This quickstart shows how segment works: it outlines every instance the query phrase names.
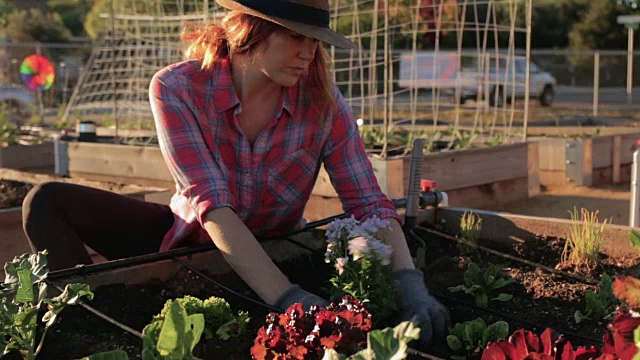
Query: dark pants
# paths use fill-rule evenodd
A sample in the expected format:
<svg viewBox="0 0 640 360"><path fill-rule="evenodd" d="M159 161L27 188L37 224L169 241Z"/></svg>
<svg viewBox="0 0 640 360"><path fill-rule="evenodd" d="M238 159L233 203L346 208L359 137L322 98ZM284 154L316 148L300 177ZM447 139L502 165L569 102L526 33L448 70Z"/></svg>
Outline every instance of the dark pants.
<svg viewBox="0 0 640 360"><path fill-rule="evenodd" d="M47 182L35 186L26 196L23 203L23 227L33 252L48 249L48 265L50 270L57 270L72 267L78 264L91 264L92 260L84 246L86 245L109 260L153 253L158 251L165 234L173 224L173 214L168 206L144 201L107 191L75 184L56 182Z"/></svg>

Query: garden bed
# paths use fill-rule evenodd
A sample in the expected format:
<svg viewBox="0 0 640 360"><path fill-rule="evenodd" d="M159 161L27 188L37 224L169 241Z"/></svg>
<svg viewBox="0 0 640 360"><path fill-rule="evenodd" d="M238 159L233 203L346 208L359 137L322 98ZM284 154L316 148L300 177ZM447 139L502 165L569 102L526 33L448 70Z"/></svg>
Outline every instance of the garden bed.
<svg viewBox="0 0 640 360"><path fill-rule="evenodd" d="M605 330L604 324L585 322L576 325L574 314L576 310L584 311L586 291L597 291L600 275L605 272L612 277L617 274L640 275L639 252L631 247L626 237L630 228L607 225L605 242L601 249L601 263L588 273L583 269L557 268L569 221L525 217L477 211L484 220L480 244L507 256L481 251L462 255L451 235L460 230L456 222L465 209L429 209L421 213L421 226L415 231L427 243L425 281L431 292L450 309L453 324L483 317L488 324L501 319L510 323L510 333L522 327L539 334L548 326L565 335L575 345L599 345ZM166 300L186 295L204 298L214 295L227 299L234 309L249 311L252 319L249 335L233 344L220 344L221 359L246 359L250 357L248 351L258 328L263 325L268 309L229 292L219 286L224 285L249 298L257 299L256 295L234 274L215 250L179 258L191 267L186 268L174 259L92 273L90 266L84 269L85 275L64 276L55 280L59 282L81 282L90 284L96 295L90 306L139 331L158 313ZM45 343L43 358L79 357L99 351L122 348L134 358L140 352L142 341L80 307L70 307L63 312L61 322L55 325ZM292 281L320 294L327 285L327 265L323 262L324 248L322 231L303 233L295 239L309 247L305 249L284 240L274 240L264 243L265 248ZM502 291L514 295L512 300L504 302L491 301L488 309L477 308L471 295L450 292L447 288L463 284L463 274L471 261L484 268L491 263L497 266L502 276L517 280ZM431 352L445 359L449 355L445 346L441 344ZM201 271L219 284L212 283L195 271ZM223 349L232 349L232 353L222 353Z"/></svg>

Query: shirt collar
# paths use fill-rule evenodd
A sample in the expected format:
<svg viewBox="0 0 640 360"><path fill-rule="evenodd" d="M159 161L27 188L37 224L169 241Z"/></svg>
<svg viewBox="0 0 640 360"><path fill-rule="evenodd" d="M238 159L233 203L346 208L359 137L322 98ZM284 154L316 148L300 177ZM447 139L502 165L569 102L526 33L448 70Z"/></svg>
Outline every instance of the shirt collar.
<svg viewBox="0 0 640 360"><path fill-rule="evenodd" d="M218 66L216 67L214 75L211 80L213 88L213 96L216 112L223 112L235 107L240 104L240 102L234 87L233 82L229 58L228 57L221 60Z"/></svg>
<svg viewBox="0 0 640 360"><path fill-rule="evenodd" d="M230 60L227 56L226 58L222 59L216 69L212 80L214 88L213 93L215 108L217 112L223 112L236 107L241 103L233 85ZM282 105L278 112L278 117L282 114L282 110L286 110L290 116L294 112L300 86L298 81L298 84L285 89L281 93L281 97L280 102Z"/></svg>

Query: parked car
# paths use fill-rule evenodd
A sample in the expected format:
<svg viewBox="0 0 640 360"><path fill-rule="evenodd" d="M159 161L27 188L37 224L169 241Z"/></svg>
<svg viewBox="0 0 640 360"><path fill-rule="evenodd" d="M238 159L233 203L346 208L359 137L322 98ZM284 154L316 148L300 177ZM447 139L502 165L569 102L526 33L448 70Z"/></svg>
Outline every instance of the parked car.
<svg viewBox="0 0 640 360"><path fill-rule="evenodd" d="M5 105L10 114L24 116L31 114L37 107L36 93L28 89L23 86L19 86L10 84L0 83L0 106Z"/></svg>
<svg viewBox="0 0 640 360"><path fill-rule="evenodd" d="M524 57L498 58L498 62L492 59L484 67L477 64L477 58L462 68L460 76L460 92L457 99L462 103L472 99L487 100L491 106L502 106L506 103L510 103L514 99L524 99L527 93L525 90L527 61ZM528 92L530 98L537 99L542 106L551 106L554 100L557 82L551 74L542 70L536 63L530 61L530 84ZM455 89L448 89L447 93L451 95L456 101Z"/></svg>

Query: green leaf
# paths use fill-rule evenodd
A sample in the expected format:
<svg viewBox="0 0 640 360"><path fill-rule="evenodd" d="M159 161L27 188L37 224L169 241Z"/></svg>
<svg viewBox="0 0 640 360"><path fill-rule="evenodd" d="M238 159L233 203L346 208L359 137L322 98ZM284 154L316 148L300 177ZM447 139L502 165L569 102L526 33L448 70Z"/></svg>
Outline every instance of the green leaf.
<svg viewBox="0 0 640 360"><path fill-rule="evenodd" d="M502 278L498 278L494 283L493 282L492 289L498 289L513 283L515 282L515 279L511 278L506 279Z"/></svg>
<svg viewBox="0 0 640 360"><path fill-rule="evenodd" d="M45 299L44 301L48 307L48 312L43 316L42 321L46 323L46 326L52 326L55 322L57 316L67 305L75 305L79 303L81 299L86 298L84 299L92 300L94 296L93 292L90 291L89 285L83 284L67 284L60 295L51 299Z"/></svg>
<svg viewBox="0 0 640 360"><path fill-rule="evenodd" d="M5 279L4 284L6 289L17 290L19 283L18 272L21 270L29 270L32 274L32 284L34 284L42 281L48 276L47 260L46 255L49 253L45 250L34 254L26 254L16 257L10 262L6 263L4 267L5 271Z"/></svg>
<svg viewBox="0 0 640 360"><path fill-rule="evenodd" d="M446 338L447 345L448 345L450 349L454 352L458 352L462 351L462 344L461 340L457 337L452 335L448 335Z"/></svg>
<svg viewBox="0 0 640 360"><path fill-rule="evenodd" d="M483 292L479 294L476 294L475 299L476 305L482 308L488 308L488 306L489 300L487 295Z"/></svg>
<svg viewBox="0 0 640 360"><path fill-rule="evenodd" d="M483 274L479 266L474 263L469 263L468 267L463 276L465 284L468 288L474 285L483 285L483 281L484 279Z"/></svg>
<svg viewBox="0 0 640 360"><path fill-rule="evenodd" d="M471 321L466 325L465 329L468 341L474 348L478 342L482 340L483 335L486 329L486 323L482 318L478 318L472 321Z"/></svg>
<svg viewBox="0 0 640 360"><path fill-rule="evenodd" d="M32 274L30 269L18 269L17 274L19 283L15 297L15 302L23 304L30 303L34 303L34 296L33 281Z"/></svg>
<svg viewBox="0 0 640 360"><path fill-rule="evenodd" d="M489 286L493 286L493 283L495 280L498 272L496 267L494 264L490 264L484 274L484 284Z"/></svg>
<svg viewBox="0 0 640 360"><path fill-rule="evenodd" d="M129 360L129 358L126 352L122 350L112 350L114 351L103 352L95 354L83 358L80 360Z"/></svg>
<svg viewBox="0 0 640 360"><path fill-rule="evenodd" d="M591 291L588 291L585 296L586 303L585 308L587 314L594 316L599 320L603 316L605 312L605 307L600 298L597 294Z"/></svg>
<svg viewBox="0 0 640 360"><path fill-rule="evenodd" d="M640 327L637 327L634 331L634 341L636 348L640 350ZM634 356L632 359L633 360L640 360L640 351L638 351Z"/></svg>
<svg viewBox="0 0 640 360"><path fill-rule="evenodd" d="M159 338L157 345L157 349L160 355L165 356L173 356L178 355L187 356L184 352L184 347L186 335L187 317L186 311L184 309L179 303L174 301L164 319L162 327L160 331Z"/></svg>
<svg viewBox="0 0 640 360"><path fill-rule="evenodd" d="M451 330L451 335L452 335L462 340L464 340L466 335L465 329L465 325L461 323L456 323L452 331Z"/></svg>
<svg viewBox="0 0 640 360"><path fill-rule="evenodd" d="M506 339L509 334L509 326L507 322L503 321L498 321L488 326L482 337L482 347L486 347L489 342L496 342L499 340Z"/></svg>
<svg viewBox="0 0 640 360"><path fill-rule="evenodd" d="M633 230L632 229L629 233L629 238L632 246L638 250L640 250L640 233L637 232Z"/></svg>
<svg viewBox="0 0 640 360"><path fill-rule="evenodd" d="M513 295L509 294L501 293L496 297L491 300L506 301L508 301L512 299L513 297Z"/></svg>

